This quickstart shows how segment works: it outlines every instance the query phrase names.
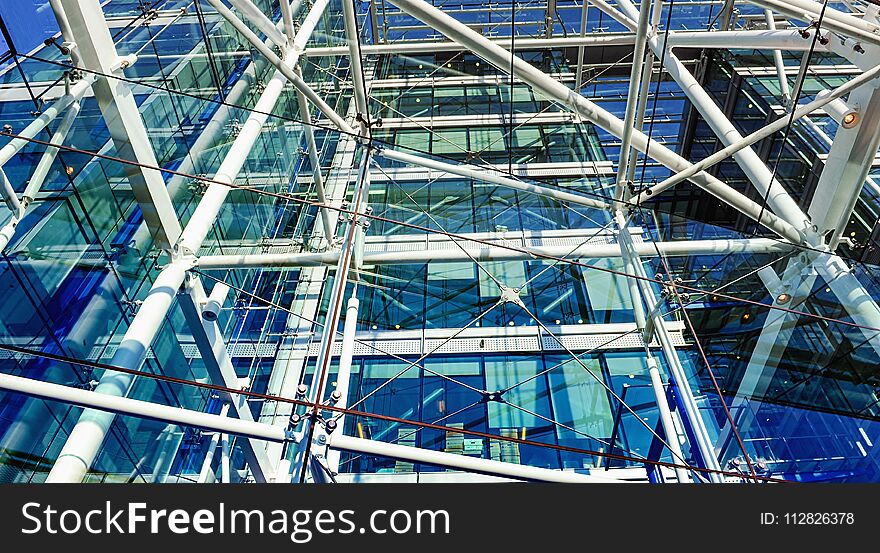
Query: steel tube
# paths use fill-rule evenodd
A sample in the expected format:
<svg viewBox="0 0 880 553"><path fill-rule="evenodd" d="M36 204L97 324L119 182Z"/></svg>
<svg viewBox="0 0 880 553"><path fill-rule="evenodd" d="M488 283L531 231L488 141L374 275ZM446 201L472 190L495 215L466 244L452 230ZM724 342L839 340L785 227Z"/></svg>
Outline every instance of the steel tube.
<svg viewBox="0 0 880 553"><path fill-rule="evenodd" d="M570 246L548 246L511 249L459 241L465 252L458 248L446 248L441 250L425 249L410 251L364 252L363 265L386 265L429 262L434 261L470 261L472 257L478 261L506 261L534 259L538 256L565 257L572 259L591 259L620 257L620 251L617 244L585 244L573 251ZM203 256L197 261L199 268L206 270L270 267L279 268L288 268L322 266L338 263L339 251L318 253L258 254ZM754 239L728 239L657 242L656 246L663 255L674 256L709 255L723 253L785 253L792 249L794 245L778 240L758 238ZM634 243L634 251L640 255L653 256L656 252L654 243L648 242Z"/></svg>

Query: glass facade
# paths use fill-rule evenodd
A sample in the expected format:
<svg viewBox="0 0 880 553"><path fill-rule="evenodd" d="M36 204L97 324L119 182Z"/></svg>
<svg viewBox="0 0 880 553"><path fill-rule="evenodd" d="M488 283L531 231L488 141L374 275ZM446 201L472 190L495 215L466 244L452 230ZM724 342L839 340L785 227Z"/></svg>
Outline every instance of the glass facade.
<svg viewBox="0 0 880 553"><path fill-rule="evenodd" d="M634 63L632 30L617 17L575 1L499 4L434 1L436 7L569 89L566 98L477 49L448 42L448 33L389 1L355 3L355 30L340 0L291 3L297 40L273 45L271 36L285 32L278 1L252 0L266 21L234 8L229 16L202 1L63 1L72 37L62 35L49 2L0 3L4 29L0 55L0 151L7 209L1 206L0 374L18 378L0 381L0 482L60 481L133 482L294 481L318 479L308 460L317 458L338 481L469 481L451 455L625 481L880 481L880 273L880 196L875 113L880 101L858 87L842 99L858 104L859 124L847 129L829 108L818 109L707 170L730 194L689 180L647 197L645 191L681 171L651 157L660 144L693 163L789 114L789 95L802 105L850 81L869 67L836 47L781 49L784 83L771 47L748 43L768 27L762 7L698 0L663 3L658 28L681 43L654 53L637 123L649 140L648 153L621 156L622 132L572 105L580 95L613 121L626 117ZM28 380L245 420L289 431L284 444L123 411L93 424L88 406L13 387ZM17 21L21 10L40 18L50 40L33 42ZM80 456L89 424L102 428L86 466L70 470L70 457ZM755 220L773 212L804 237L798 244ZM92 41L129 65L97 67L87 52ZM672 71L659 70L674 54L701 92L695 96ZM773 33L795 35L807 25L777 14ZM745 38L722 49L699 37L738 32ZM859 146L873 153L862 174L852 169ZM378 453L357 449L366 442L403 446ZM125 386L112 393L116 367L128 370ZM617 184L621 162L631 166L633 180ZM516 479L516 469L486 469L479 472ZM840 226L822 226L841 203ZM877 9L855 1L867 24ZM359 36L354 64L346 36ZM334 449L334 434L357 439ZM164 285L182 263L187 276ZM718 117L733 128L720 139Z"/></svg>

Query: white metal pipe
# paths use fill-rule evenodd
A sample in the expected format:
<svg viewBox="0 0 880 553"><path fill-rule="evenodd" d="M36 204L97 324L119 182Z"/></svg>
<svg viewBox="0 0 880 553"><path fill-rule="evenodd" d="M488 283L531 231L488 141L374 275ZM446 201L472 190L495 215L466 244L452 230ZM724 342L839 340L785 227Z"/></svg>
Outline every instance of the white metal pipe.
<svg viewBox="0 0 880 553"><path fill-rule="evenodd" d="M827 7L823 20L822 27L826 29L876 45L880 45L880 38L870 26L864 27L865 22L851 16L841 18L837 15L846 15ZM821 10L821 4L817 11L798 6L779 0L747 0L749 3L764 7L798 20L809 22L816 21Z"/></svg>
<svg viewBox="0 0 880 553"><path fill-rule="evenodd" d="M801 35L799 30L742 30L706 32L686 31L669 32L662 35L668 38L669 48L697 48L728 49L732 47L748 49L806 51L810 49L812 41ZM817 41L815 51L827 51L828 47Z"/></svg>
<svg viewBox="0 0 880 553"><path fill-rule="evenodd" d="M346 39L349 50L350 66L350 72L352 80L353 94L357 113L362 115L363 119L368 119L368 105L366 95L366 88L361 57L361 53L359 48L360 38L357 31L357 20L353 0L342 0L344 24ZM366 135L368 131L364 128L364 123L362 122L361 134Z"/></svg>
<svg viewBox="0 0 880 553"><path fill-rule="evenodd" d="M624 127L619 156L616 178L616 186L615 199L623 199L625 193L632 136L637 115L638 103L645 104L647 96L640 96L642 71L646 47L646 39L649 29L651 5L653 0L641 0L636 33L636 39L629 83L624 121Z"/></svg>
<svg viewBox="0 0 880 553"><path fill-rule="evenodd" d="M292 43L295 38L296 32L293 20L293 11L289 0L279 0L280 8L282 17L281 20L284 32L289 41Z"/></svg>
<svg viewBox="0 0 880 553"><path fill-rule="evenodd" d="M0 196L13 215L17 217L21 215L22 211L21 203L11 183L2 167L0 167Z"/></svg>
<svg viewBox="0 0 880 553"><path fill-rule="evenodd" d="M641 131L643 129L650 87L653 75L654 55L649 47L645 54L645 60L643 64L639 94L640 101L638 105L634 125L635 130ZM650 33L655 34L658 32L660 19L662 11L662 0L655 0L652 8ZM630 147L630 153L627 161L628 167L626 175L626 179L631 182L635 180L635 173L638 156L638 151ZM659 94L659 83L657 93Z"/></svg>
<svg viewBox="0 0 880 553"><path fill-rule="evenodd" d="M213 474L212 467L213 459L219 444L221 433L216 431L212 436L207 448L206 456L201 469L197 483L206 483L209 477ZM219 416L224 417L228 416L229 407L229 403L224 403Z"/></svg>
<svg viewBox="0 0 880 553"><path fill-rule="evenodd" d="M286 430L281 427L263 423L248 421L121 397L116 397L71 387L0 373L0 389L26 394L47 400L63 402L109 413L126 415L200 428L205 430L282 443L288 438ZM622 482L618 479L527 466L459 455L345 436L340 433L330 435L330 446L339 450L390 457L475 472L509 477L526 480L553 482Z"/></svg>
<svg viewBox="0 0 880 553"><path fill-rule="evenodd" d="M31 203L44 183L49 171L57 156L60 148L48 146L41 157L22 195L22 201L24 209ZM56 145L62 145L82 107L78 100L73 102L68 107L63 116L61 121L50 139L50 143Z"/></svg>
<svg viewBox="0 0 880 553"><path fill-rule="evenodd" d="M667 445L673 457L673 461L677 463L684 459L676 431L672 423L672 419L666 393L661 383L656 361L646 349L647 361L652 382L652 387L666 438ZM634 246L629 228L629 221L620 210L615 210L615 219L619 230L618 235L618 245L624 264L624 270L626 274L631 275L639 274L634 264L643 262L634 252ZM636 324L642 335L646 335L647 321L645 313L645 305L640 282L635 277L627 277L626 279ZM690 482L688 471L682 468L676 467L675 472L679 482ZM652 327L655 322L652 317Z"/></svg>
<svg viewBox="0 0 880 553"><path fill-rule="evenodd" d="M592 34L594 35L545 38L517 38L515 45L517 51L553 48L621 46L634 45L634 35L629 33ZM452 52L466 50L465 46L453 41L426 41L396 42L381 44L361 44L361 55L393 54L410 55L415 54L441 52ZM348 46L314 46L305 50L304 55L308 57L333 57L346 55L348 51ZM511 44L509 39L492 39L492 41L502 46Z"/></svg>
<svg viewBox="0 0 880 553"><path fill-rule="evenodd" d="M696 447L709 469L716 470L720 469L706 425L695 399L686 374L671 338L661 311L657 309L652 309L649 316L652 320L655 335L660 343L670 371L678 387L678 396L681 400L685 418L690 422L696 443L691 445ZM657 305L658 301L643 265L636 254L634 266L636 276L640 276L639 283L643 298L647 305ZM724 480L718 473L712 473L707 476L712 482L719 483Z"/></svg>
<svg viewBox="0 0 880 553"><path fill-rule="evenodd" d="M348 400L352 361L353 358L359 306L359 300L353 296L348 300L345 318L340 356L335 390L339 395L339 400L335 403L336 407L344 408L348 407ZM331 450L327 456L328 469L338 474L340 457L338 450ZM337 420L337 432L342 432L344 428L344 415L340 415Z"/></svg>
<svg viewBox="0 0 880 553"><path fill-rule="evenodd" d="M849 26L866 32L871 33L880 38L880 26L852 15L841 12L836 9L831 7L825 8L824 19L836 21ZM779 4L787 4L818 16L823 11L823 4L812 0L779 0Z"/></svg>
<svg viewBox="0 0 880 553"><path fill-rule="evenodd" d="M603 0L586 0L591 4L595 6L604 13L625 27L630 31L635 31L636 27L636 23L629 17L619 11Z"/></svg>
<svg viewBox="0 0 880 553"><path fill-rule="evenodd" d="M187 263L176 262L167 266L160 272L130 325L110 362L111 365L133 369L140 367L152 342L165 320L166 315L186 275ZM91 465L101 446L114 419L113 414L102 411L86 410L80 416L47 478L47 482L80 482ZM126 395L135 378L132 374L108 371L102 375L95 390L98 394L117 397Z"/></svg>
<svg viewBox="0 0 880 553"><path fill-rule="evenodd" d="M423 0L391 0L394 4L407 13L421 20L453 40L461 43L503 71L508 71L512 62L515 74L522 80L543 94L562 103L584 118L618 137L622 136L624 128L623 121L516 56L512 58L509 52ZM700 173L691 179L699 186L753 219L761 218L761 223L791 241L801 243L803 239L801 232L789 223L772 214L768 214L758 204L714 177L705 173ZM682 171L690 165L688 161L658 142L650 139L642 132L633 132L632 145L642 152L650 151L649 156L675 171Z"/></svg>
<svg viewBox="0 0 880 553"><path fill-rule="evenodd" d="M312 126L311 110L305 96L300 90L296 89L296 94L300 116L303 122L302 128L306 139L306 145L312 171L316 194L319 202L326 206L328 202L317 145ZM328 246L332 246L335 236L333 218L328 208L324 207L320 211L325 236Z"/></svg>
<svg viewBox="0 0 880 553"><path fill-rule="evenodd" d="M369 455L374 455L463 470L470 472L503 476L524 480L569 483L612 482L621 482L620 480L594 475L586 475L573 472L540 468L454 454L348 436L337 432L329 436L329 446L334 449Z"/></svg>
<svg viewBox="0 0 880 553"><path fill-rule="evenodd" d="M784 62L782 52L774 49L773 53L774 63L777 72L777 76L782 96L783 102L786 106L791 100L791 93L786 75ZM773 11L765 8L764 13L768 30L775 31L776 29L775 17Z"/></svg>
<svg viewBox="0 0 880 553"><path fill-rule="evenodd" d="M0 389L21 393L51 401L57 401L86 408L87 411L98 410L108 415L112 419L117 414L200 428L207 431L222 432L270 441L280 442L286 440L286 432L284 428L257 422L242 420L230 417L206 413L129 398L114 396L42 381L0 373Z"/></svg>
<svg viewBox="0 0 880 553"><path fill-rule="evenodd" d="M384 265L424 263L434 261L470 261L472 257L478 261L508 261L533 259L537 256L564 257L572 259L620 258L620 251L617 244L585 244L572 251L571 246L548 246L511 249L459 241L460 248L424 249L409 251L366 251L363 256L363 265ZM664 256L680 256L712 255L722 253L784 253L792 250L792 245L783 241L763 238L750 239L727 239L660 242L639 242L634 244L634 250L638 255L651 256L656 254L655 245ZM337 263L340 255L338 251L319 253L259 254L201 256L197 263L200 268L206 270L281 267L288 268L322 266Z"/></svg>
<svg viewBox="0 0 880 553"><path fill-rule="evenodd" d="M809 50L811 42L800 35L797 30L738 30L736 31L674 31L667 34L670 46L694 48L729 48L731 44L748 49L805 51ZM635 34L623 32L621 33L601 33L582 36L573 35L566 37L559 36L551 38L517 38L515 45L516 51L556 48L622 46L635 45ZM406 41L383 44L362 44L361 55L391 54L402 54L407 55L425 53L458 51L467 50L465 46L453 41ZM314 46L305 50L304 55L308 57L329 57L342 56L348 53L348 46ZM489 39L494 43L502 47L509 46L509 39ZM829 48L819 42L816 46L816 51L825 51Z"/></svg>
<svg viewBox="0 0 880 553"><path fill-rule="evenodd" d="M552 198L564 202L600 209L609 209L609 204L599 200L580 195L531 184L493 173L487 169L447 163L428 158L391 149L381 149L376 152L379 156L404 163L423 167L474 179Z"/></svg>
<svg viewBox="0 0 880 553"><path fill-rule="evenodd" d="M632 198L635 203L646 200L650 194L657 194L722 161L734 153L771 135L787 126L789 119L798 120L822 108L834 100L843 96L858 87L880 76L880 64L826 94L818 95L816 99L795 109L791 116L782 117L745 137L731 144L693 165L686 170L672 175L660 183L649 188L649 192L642 192L638 197Z"/></svg>
<svg viewBox="0 0 880 553"><path fill-rule="evenodd" d="M14 214L10 219L0 230L0 253L2 253L14 236L15 230L19 221L17 217Z"/></svg>
<svg viewBox="0 0 880 553"><path fill-rule="evenodd" d="M230 456L230 441L229 434L225 433L220 434L221 450L221 483L231 483Z"/></svg>
<svg viewBox="0 0 880 553"><path fill-rule="evenodd" d="M229 0L232 5L247 19L259 29L271 41L282 48L287 42L288 38L284 33L280 32L274 23L256 6L249 0ZM284 0L281 0L281 4L285 4Z"/></svg>

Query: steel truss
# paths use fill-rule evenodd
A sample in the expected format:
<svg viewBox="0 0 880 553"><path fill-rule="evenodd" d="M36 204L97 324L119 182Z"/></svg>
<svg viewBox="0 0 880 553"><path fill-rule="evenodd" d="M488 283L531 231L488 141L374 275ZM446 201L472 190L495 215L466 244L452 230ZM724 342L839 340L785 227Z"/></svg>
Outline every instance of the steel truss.
<svg viewBox="0 0 880 553"><path fill-rule="evenodd" d="M499 304L526 309L515 289L493 276L481 262L543 258L564 264L580 258L620 258L639 334L657 340L670 374L663 378L653 351L646 347L651 383L660 416L659 432L647 427L672 455L676 481L724 481L718 454L737 429L740 404L756 393L787 342L787 333L804 313L792 311L820 275L880 355L880 308L835 250L880 146L880 64L880 19L876 5L857 17L808 0L747 0L765 9L767 29L706 32L668 32L660 29L663 0L588 2L627 28L625 33L554 36L550 1L544 37L516 40L516 50L575 47L582 51L597 46L634 47L624 119L620 119L560 81L511 53L506 41L490 39L423 0L388 0L396 7L450 40L380 42L366 43L354 2L342 0L346 46L308 47L330 0L316 0L296 24L303 3L281 0L278 23L249 0L234 0L232 10L219 0L207 1L258 53L194 145L189 160L165 183L123 70L137 61L117 54L98 0L51 0L72 60L85 75L0 150L0 167L60 115L61 120L21 198L0 168L1 193L13 216L0 232L0 250L7 246L34 198L79 111L79 102L89 90L96 96L144 219L133 244L143 252L154 242L169 258L141 304L110 363L93 392L0 374L0 389L85 407L48 477L49 482L80 482L89 470L117 413L216 431L200 480L205 482L217 443L224 444L223 479L228 479L229 434L240 437L251 477L258 481L317 481L316 462L336 473L341 450L524 480L591 482L615 480L613 476L550 470L347 436L342 432L357 328L358 301L345 286L364 265L471 260L498 285ZM452 163L381 144L371 137L374 124L365 56L387 53L414 54L439 51L470 51L582 119L603 129L622 140L612 193L591 196L533 183L514 175L467 163ZM669 313L661 312L652 284L661 282L677 293L683 289L647 273L642 257L747 252L794 254L783 277L761 272L774 301L730 418L717 442L710 436L669 333ZM373 157L424 168L432 175L455 175L541 196L604 215L615 240L607 244L585 241L574 248L512 248L467 236L408 225L418 233L453 242L455 248L406 252L365 250L381 241L365 236L367 223L376 219L368 203ZM220 329L205 313L222 308L229 288L216 283L209 298L198 271L220 269L317 267L315 274L326 279L325 265L336 269L312 385L296 392L308 408L301 426L292 409L272 413L267 422L254 420L232 366ZM287 84L293 85L318 200L317 232L324 250L313 254L198 255ZM733 41L738 47L772 51L789 115L743 137L675 54L675 49L729 47ZM225 405L219 416L126 398L160 328L177 302ZM655 195L688 180L775 234L777 238L634 242L631 221ZM857 123L840 125L812 202L804 210L751 147L800 119L837 107L845 96ZM655 59L686 95L725 147L702 160L690 162L643 132ZM263 62L275 69L186 226L182 226L174 208L180 187L201 154L228 122L231 110L249 90ZM789 88L780 51L803 52L802 75L808 70L812 52L833 52L850 60L862 74L805 104ZM348 56L352 103L348 114L337 113L303 77L302 64L321 56ZM357 161L356 177L324 175L313 129L324 124L349 142L349 162ZM706 171L732 155L764 201L758 203ZM668 179L638 191L631 186L639 153L674 171ZM327 384L339 322L343 322L337 394L328 405ZM803 28L776 30L774 13L805 23ZM667 386L674 383L683 408L672 414ZM687 466L682 448L685 444L703 460L700 467ZM290 394L295 371L277 388ZM293 458L278 444L298 444ZM325 417L333 404L339 416ZM632 410L618 397L619 408Z"/></svg>

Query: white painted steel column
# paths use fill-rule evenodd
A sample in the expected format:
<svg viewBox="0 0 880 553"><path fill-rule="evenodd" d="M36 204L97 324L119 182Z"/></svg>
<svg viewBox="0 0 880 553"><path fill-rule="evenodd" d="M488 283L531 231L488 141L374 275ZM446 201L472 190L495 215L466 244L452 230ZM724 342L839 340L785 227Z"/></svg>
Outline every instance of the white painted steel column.
<svg viewBox="0 0 880 553"><path fill-rule="evenodd" d="M216 321L204 317L204 305L207 299L200 280L197 276L191 274L185 283L186 294L181 294L179 304L200 354L211 382L232 389L238 389L242 385L232 364L221 330ZM247 438L243 441L242 452L256 482L268 482L275 473L275 462L267 456L264 443ZM254 417L245 397L237 394L218 393L231 407L231 414L236 418L247 421L253 421ZM225 285L217 282L215 289L223 289Z"/></svg>
<svg viewBox="0 0 880 553"><path fill-rule="evenodd" d="M341 0L343 12L346 40L348 44L353 92L357 112L364 120L369 120L369 109L360 50L359 48L360 38L357 31L357 20L353 0ZM367 136L368 132L365 122L361 121L361 136Z"/></svg>
<svg viewBox="0 0 880 553"><path fill-rule="evenodd" d="M783 104L788 105L792 100L791 95L791 91L789 86L782 54L781 50L774 50L773 53L774 64L777 72L777 78L779 82L780 89L783 99ZM776 29L775 17L771 9L765 9L764 14L768 30L775 31Z"/></svg>
<svg viewBox="0 0 880 553"><path fill-rule="evenodd" d="M639 104L645 105L647 95L640 95L642 72L649 26L652 0L641 0L632 64L624 121L624 127L617 169L615 198L619 200L624 198L626 191L626 183L629 170L628 166L631 146L631 141Z"/></svg>
<svg viewBox="0 0 880 553"><path fill-rule="evenodd" d="M672 417L665 389L662 382L656 361L647 347L645 348L649 373L661 423L666 437L666 442L673 458L673 463L679 464L683 463L684 458L678 438L678 433L672 421ZM627 219L620 210L616 210L615 217L618 228L618 244L624 264L624 271L629 275L635 275L637 270L634 265L642 262L635 253ZM637 327L641 332L644 340L646 325L644 298L637 278L626 277ZM688 471L680 467L675 467L674 471L678 482L683 483L691 481ZM675 352L665 352L668 355Z"/></svg>
<svg viewBox="0 0 880 553"><path fill-rule="evenodd" d="M166 266L159 274L124 336L109 364L125 368L138 369L146 357L147 351L165 320L166 315L186 275L187 263L176 262ZM90 467L104 440L114 417L112 413L87 409L80 416L50 472L46 482L80 482ZM133 374L107 371L102 376L94 392L109 396L123 396L127 394L135 378Z"/></svg>
<svg viewBox="0 0 880 553"><path fill-rule="evenodd" d="M663 427L666 440L672 453L673 462L677 464L681 464L681 459L684 459L679 440L678 432L674 424L666 393L666 389L661 377L656 360L652 357L648 357L647 361L652 388L658 405L658 411L662 427ZM676 466L674 469L678 483L684 483L691 482L690 476L687 469Z"/></svg>
<svg viewBox="0 0 880 553"><path fill-rule="evenodd" d="M285 36L292 42L295 38L296 32L293 20L293 11L289 0L279 0L281 14L282 18L281 19Z"/></svg>
<svg viewBox="0 0 880 553"><path fill-rule="evenodd" d="M304 452L309 446L305 439L311 439L314 447L320 447L327 436L327 429L318 426L319 404L323 401L332 358L332 347L334 343L350 272L352 266L357 239L360 229L359 214L363 212L368 204L370 180L370 166L372 155L372 146L361 146L363 151L351 204L352 213L341 249L328 301L328 305L322 329L319 350L315 363L314 374L308 393L309 400L317 407L311 409L310 417L305 421L304 440L299 445L293 464L293 474L295 479L309 461Z"/></svg>
<svg viewBox="0 0 880 553"><path fill-rule="evenodd" d="M205 460L203 462L199 477L197 483L207 483L209 477L213 476L212 465L213 459L219 443L221 434L220 432L215 432L211 437L207 448ZM227 416L229 409L229 404L224 404L221 409L220 416Z"/></svg>
<svg viewBox="0 0 880 553"><path fill-rule="evenodd" d="M643 129L649 94L653 75L654 55L650 48L647 48L643 65L639 94L639 99L634 126L635 130L641 131ZM651 19L651 25L649 33L654 34L658 33L660 17L662 12L662 0L655 0L652 8ZM629 147L630 152L628 158L628 169L626 175L627 181L634 181L636 166L638 158L638 151Z"/></svg>
<svg viewBox="0 0 880 553"><path fill-rule="evenodd" d="M853 92L849 97L849 105L858 108L859 122L852 128L838 127L808 211L821 236L825 237L830 250L835 249L840 242L850 217L860 196L880 146L880 87L876 81ZM880 64L872 72L880 72Z"/></svg>
<svg viewBox="0 0 880 553"><path fill-rule="evenodd" d="M675 381L684 412L682 416L690 422L694 437L697 443L691 445L697 449L709 469L720 470L720 468L706 424L701 415L685 371L665 323L661 310L651 309L649 316L652 320L655 329L654 333L661 345L670 373ZM634 261L633 265L644 300L647 306L658 305L658 300L648 280L648 276L638 256L634 256ZM720 474L712 473L707 476L711 482L719 483L724 481Z"/></svg>
<svg viewBox="0 0 880 553"><path fill-rule="evenodd" d="M341 408L347 408L348 402L351 370L357 327L359 301L356 297L352 297L348 300L345 318L340 356L335 390L339 393L339 399L335 405ZM339 472L340 455L338 450L330 450L327 456L328 467L334 474ZM337 420L337 432L342 433L344 429L344 415L340 415Z"/></svg>

